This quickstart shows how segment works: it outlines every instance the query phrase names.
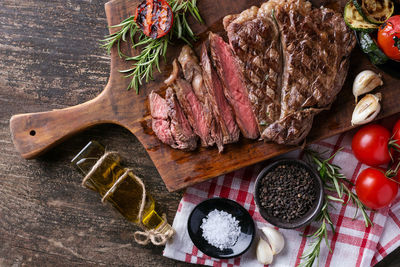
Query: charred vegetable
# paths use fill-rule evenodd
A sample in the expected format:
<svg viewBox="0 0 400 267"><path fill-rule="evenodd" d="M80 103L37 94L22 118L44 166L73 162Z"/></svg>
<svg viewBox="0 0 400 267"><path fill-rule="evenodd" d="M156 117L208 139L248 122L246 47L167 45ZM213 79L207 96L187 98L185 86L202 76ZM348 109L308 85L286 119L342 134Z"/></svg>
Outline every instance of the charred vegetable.
<svg viewBox="0 0 400 267"><path fill-rule="evenodd" d="M383 96L379 93L375 94L368 94L361 99L356 106L353 112L352 117L351 124L354 125L359 125L368 123L375 119L379 112L380 112L381 108L380 102Z"/></svg>
<svg viewBox="0 0 400 267"><path fill-rule="evenodd" d="M357 31L368 32L378 29L378 26L367 21L363 18L356 8L352 0L350 0L346 5L344 11L344 19L346 24L352 29Z"/></svg>
<svg viewBox="0 0 400 267"><path fill-rule="evenodd" d="M394 60L400 61L400 14L392 17L383 24L381 26L378 32L378 43L380 47L386 55L390 58Z"/></svg>
<svg viewBox="0 0 400 267"><path fill-rule="evenodd" d="M373 90L377 87L383 85L383 83L382 79L380 75L370 70L364 70L357 75L353 83L353 94L355 98L355 101L357 104L358 100L358 96L369 92Z"/></svg>
<svg viewBox="0 0 400 267"><path fill-rule="evenodd" d="M388 60L388 58L380 49L376 43L368 33L363 32L359 33L360 43L360 44L362 51L368 55L372 63L376 65L383 64Z"/></svg>
<svg viewBox="0 0 400 267"><path fill-rule="evenodd" d="M394 3L390 0L353 0L354 5L359 12L368 22L380 25L381 24L391 17L394 11Z"/></svg>
<svg viewBox="0 0 400 267"><path fill-rule="evenodd" d="M173 17L172 10L168 3L164 0L145 0L136 8L135 19L136 23L146 36L148 36L154 39L159 38L167 34L171 30L173 22Z"/></svg>

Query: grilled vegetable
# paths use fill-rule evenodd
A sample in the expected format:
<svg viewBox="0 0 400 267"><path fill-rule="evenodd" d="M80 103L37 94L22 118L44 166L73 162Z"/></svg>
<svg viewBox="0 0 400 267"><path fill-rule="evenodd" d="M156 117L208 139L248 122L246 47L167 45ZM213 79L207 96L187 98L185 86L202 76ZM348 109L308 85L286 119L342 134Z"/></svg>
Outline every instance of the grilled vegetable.
<svg viewBox="0 0 400 267"><path fill-rule="evenodd" d="M344 19L347 25L352 29L357 31L368 32L378 29L378 26L367 21L363 18L356 8L352 0L350 0L346 5L344 11Z"/></svg>
<svg viewBox="0 0 400 267"><path fill-rule="evenodd" d="M368 22L380 25L390 18L394 11L394 3L390 0L353 0L354 5L359 12Z"/></svg>
<svg viewBox="0 0 400 267"><path fill-rule="evenodd" d="M351 124L354 125L359 125L368 123L372 121L377 116L381 109L381 106L379 102L381 101L382 97L383 96L379 93L378 93L374 95L372 94L368 94L361 99L356 106L353 112L352 117Z"/></svg>
<svg viewBox="0 0 400 267"><path fill-rule="evenodd" d="M166 0L145 0L136 8L135 21L137 25L138 25L145 35L150 37L153 39L159 38L167 34L171 30L173 22L173 15L172 10Z"/></svg>
<svg viewBox="0 0 400 267"><path fill-rule="evenodd" d="M369 57L372 63L376 65L383 64L388 60L388 57L383 53L369 34L364 32L360 32L362 33L359 33L360 46L364 53L366 53Z"/></svg>
<svg viewBox="0 0 400 267"><path fill-rule="evenodd" d="M379 46L388 57L394 60L400 61L400 15L390 17L384 24L382 24L378 32L378 36L377 38Z"/></svg>
<svg viewBox="0 0 400 267"><path fill-rule="evenodd" d="M358 96L369 92L373 90L377 87L383 85L383 82L381 76L370 70L365 70L361 72L360 72L356 77L353 84L353 94L355 98L357 104L358 98Z"/></svg>

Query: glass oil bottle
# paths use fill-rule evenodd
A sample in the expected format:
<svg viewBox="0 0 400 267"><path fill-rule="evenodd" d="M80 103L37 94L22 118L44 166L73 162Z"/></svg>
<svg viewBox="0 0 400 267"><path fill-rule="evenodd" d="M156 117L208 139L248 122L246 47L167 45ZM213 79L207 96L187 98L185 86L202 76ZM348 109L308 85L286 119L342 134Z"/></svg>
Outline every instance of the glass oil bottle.
<svg viewBox="0 0 400 267"><path fill-rule="evenodd" d="M161 218L155 210L155 203L153 198L146 192L145 201L141 223L139 219L139 210L142 202L144 186L139 178L134 175L132 171L122 167L120 164L120 156L116 153L105 153L105 148L99 143L95 141L90 141L72 160L72 165L76 167L85 177L83 181L84 186L99 193L103 201L108 201L128 220L138 225L144 225L147 231L152 229L162 233L170 230L173 228Z"/></svg>

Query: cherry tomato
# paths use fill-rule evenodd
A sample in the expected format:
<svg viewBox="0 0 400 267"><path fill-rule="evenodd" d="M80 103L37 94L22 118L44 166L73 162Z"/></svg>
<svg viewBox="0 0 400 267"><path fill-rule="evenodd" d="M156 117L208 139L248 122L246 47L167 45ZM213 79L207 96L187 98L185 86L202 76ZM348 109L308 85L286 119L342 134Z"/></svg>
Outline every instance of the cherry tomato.
<svg viewBox="0 0 400 267"><path fill-rule="evenodd" d="M400 147L400 120L398 120L393 128L392 133L393 136L392 137L393 140L397 140L396 142Z"/></svg>
<svg viewBox="0 0 400 267"><path fill-rule="evenodd" d="M137 8L135 14L135 21L139 27L140 27L144 34L154 39L159 38L167 34L171 30L173 23L173 15L172 10L166 0L144 0Z"/></svg>
<svg viewBox="0 0 400 267"><path fill-rule="evenodd" d="M357 159L363 163L372 166L377 166L389 163L391 159L389 152L389 148L388 144L391 137L391 133L387 129L380 125L375 124L371 124L363 127L355 134L352 140L352 149Z"/></svg>
<svg viewBox="0 0 400 267"><path fill-rule="evenodd" d="M390 58L394 60L400 61L400 15L395 15L397 16L393 16L380 26L378 33L378 39L377 37L378 44L385 54Z"/></svg>
<svg viewBox="0 0 400 267"><path fill-rule="evenodd" d="M360 173L356 181L356 192L358 197L363 204L372 209L379 209L388 206L395 198L398 192L398 184L385 176L385 170L381 168L367 168Z"/></svg>

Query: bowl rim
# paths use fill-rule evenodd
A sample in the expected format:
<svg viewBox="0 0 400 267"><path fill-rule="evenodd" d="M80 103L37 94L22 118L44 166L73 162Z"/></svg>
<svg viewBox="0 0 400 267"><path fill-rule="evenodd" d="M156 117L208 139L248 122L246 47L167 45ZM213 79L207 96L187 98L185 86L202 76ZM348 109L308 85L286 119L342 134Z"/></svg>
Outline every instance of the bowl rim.
<svg viewBox="0 0 400 267"><path fill-rule="evenodd" d="M207 255L214 258L221 259L226 259L235 258L242 255L243 254L249 250L253 243L255 239L256 232L256 228L254 220L246 208L245 209L242 205L235 201L227 198L219 197L213 197L204 200L197 204L190 213L190 214L187 220L187 230L190 238L194 245L202 252L206 255ZM239 253L229 256L220 256L207 254L202 248L196 245L196 241L193 240L193 237L191 231L189 230L190 226L190 222L192 218L194 212L198 206L204 203L211 201L222 201L230 203L229 205L232 205L239 209L243 212L249 216L251 223L250 227L254 230L251 236L251 240L248 245L244 250Z"/></svg>
<svg viewBox="0 0 400 267"><path fill-rule="evenodd" d="M314 220L321 210L324 203L324 190L322 181L316 170L303 160L290 158L284 158L275 161L269 164L261 170L256 179L254 186L254 192L253 194L256 205L262 218L263 218L269 223L277 227L284 229L295 229L300 228L310 223ZM317 181L317 199L315 200L317 203L313 210L310 214L306 213L307 216L302 217L296 222L282 222L270 220L270 217L263 214L262 209L260 203L259 195L257 190L260 186L260 181L266 174L269 171L273 168L284 163L289 163L294 163L299 164L305 168L312 175L313 179Z"/></svg>

